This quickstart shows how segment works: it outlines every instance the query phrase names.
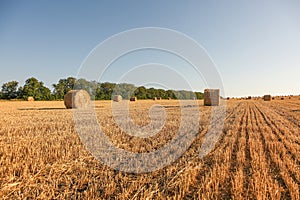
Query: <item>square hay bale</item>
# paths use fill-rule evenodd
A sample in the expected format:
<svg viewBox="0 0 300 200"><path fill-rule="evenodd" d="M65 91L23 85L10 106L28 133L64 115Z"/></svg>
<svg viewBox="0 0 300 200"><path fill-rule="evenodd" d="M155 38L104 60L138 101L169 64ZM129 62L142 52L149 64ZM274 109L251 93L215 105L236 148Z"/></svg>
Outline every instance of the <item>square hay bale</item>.
<svg viewBox="0 0 300 200"><path fill-rule="evenodd" d="M157 99L157 97L153 97L153 100L156 101Z"/></svg>
<svg viewBox="0 0 300 200"><path fill-rule="evenodd" d="M204 92L204 105L207 106L219 106L220 98L220 90L218 89L205 89Z"/></svg>
<svg viewBox="0 0 300 200"><path fill-rule="evenodd" d="M120 95L114 95L113 97L113 101L118 102L122 101L122 96Z"/></svg>
<svg viewBox="0 0 300 200"><path fill-rule="evenodd" d="M132 97L131 96L130 101L137 101L137 97Z"/></svg>
<svg viewBox="0 0 300 200"><path fill-rule="evenodd" d="M263 98L264 101L271 101L271 95L264 95Z"/></svg>

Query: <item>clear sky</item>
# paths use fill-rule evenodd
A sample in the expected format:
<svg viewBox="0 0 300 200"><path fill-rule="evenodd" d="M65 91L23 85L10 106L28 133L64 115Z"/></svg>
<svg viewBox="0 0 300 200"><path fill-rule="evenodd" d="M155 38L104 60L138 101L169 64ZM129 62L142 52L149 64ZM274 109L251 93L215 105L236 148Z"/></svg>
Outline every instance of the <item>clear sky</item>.
<svg viewBox="0 0 300 200"><path fill-rule="evenodd" d="M76 76L82 62L93 48L101 42L113 35L129 29L143 27L160 27L172 29L183 33L194 39L204 47L216 65L224 84L226 96L241 96L271 94L300 94L300 1L296 0L234 1L177 1L167 0L163 1L155 0L147 1L143 0L95 1L29 1L0 0L0 84L13 80L18 80L22 85L27 78L34 76L41 80L49 87L60 79L70 76ZM195 90L203 90L203 81L199 79L199 87L194 87ZM109 81L115 81L114 77L108 75L104 78ZM123 66L121 62L113 69L117 71ZM176 86L182 90L186 87L179 82ZM177 64L180 69L180 60Z"/></svg>

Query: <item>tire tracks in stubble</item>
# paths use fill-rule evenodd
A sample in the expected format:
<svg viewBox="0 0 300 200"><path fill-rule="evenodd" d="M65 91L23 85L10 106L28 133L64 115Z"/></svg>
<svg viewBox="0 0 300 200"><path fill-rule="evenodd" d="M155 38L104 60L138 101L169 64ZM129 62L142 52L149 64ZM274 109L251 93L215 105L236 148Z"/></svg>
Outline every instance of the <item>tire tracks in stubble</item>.
<svg viewBox="0 0 300 200"><path fill-rule="evenodd" d="M289 105L299 106L300 109L300 103L292 101L284 101L285 104L291 104Z"/></svg>
<svg viewBox="0 0 300 200"><path fill-rule="evenodd" d="M254 198L249 192L249 186L251 171L251 159L249 143L249 125L251 122L251 111L248 102L244 102L244 113L239 124L238 132L237 133L235 144L235 148L233 149L232 156L230 171L231 173L231 179L234 179L234 174L238 168L238 161L237 156L239 150L240 152L239 146L240 140L245 137L245 146L244 150L245 156L245 162L239 164L242 165L243 171L243 198L249 199ZM228 181L230 182L230 190L228 191L232 191L233 187L232 185L232 181ZM231 194L232 198L233 194Z"/></svg>
<svg viewBox="0 0 300 200"><path fill-rule="evenodd" d="M261 114L262 114L265 121L271 129L273 134L276 136L277 141L282 143L284 147L283 151L281 153L280 157L282 157L282 159L291 160L295 161L298 168L299 170L300 163L299 158L297 152L293 151L292 147L288 147L290 146L286 143L287 137L284 132L280 129L279 125L277 124L269 117L260 110L256 104L256 106L257 108ZM290 168L291 167L287 165L283 167L288 171L290 176L293 180L294 182L298 184L298 187L300 191L300 180L299 176L296 175L297 172L295 172ZM299 143L298 142L294 140L294 141L299 147ZM272 111L264 107L266 109L270 112ZM282 123L281 123L281 125L286 125Z"/></svg>
<svg viewBox="0 0 300 200"><path fill-rule="evenodd" d="M265 122L271 129L273 134L276 136L277 140L283 144L287 153L288 153L291 155L292 159L297 160L297 163L300 167L300 162L297 156L298 155L296 155L292 153L292 149L287 145L284 136L285 138L285 134L272 119L265 114L263 112L259 107L260 106L255 105L256 108L261 115ZM295 140L292 142L294 142L300 147L299 141ZM281 125L286 126L285 124L281 123ZM264 109L269 109L265 107L264 107ZM270 109L269 112L271 111Z"/></svg>
<svg viewBox="0 0 300 200"><path fill-rule="evenodd" d="M250 148L249 139L250 138L249 133L249 126L251 123L252 130L253 132L253 121L252 114L253 110L251 108L249 104L248 104L247 108L249 109L249 113L247 119L247 126L245 132L246 136L246 140L245 153L246 159L244 165L244 174L245 178L244 185L244 189L247 195L248 193L249 195L249 188L250 178L252 173L251 160ZM252 197L250 194L250 198ZM249 198L248 195L247 198Z"/></svg>
<svg viewBox="0 0 300 200"><path fill-rule="evenodd" d="M237 156L239 139L241 136L241 132L243 131L243 127L246 126L247 113L247 109L242 109L246 106L246 102L239 102L235 110L233 110L232 115L228 116L226 123L228 125L233 125L238 124L238 128L237 130L232 132L228 136L227 131L232 129L225 130L222 138L219 142L219 146L218 146L214 149L218 149L220 148L224 149L224 153L226 148L230 148L231 154L230 164L229 169L229 173L228 177L225 178L224 183L221 187L220 189L220 193L223 194L220 198L223 199L230 199L232 196L231 192L232 184L231 180L233 176L232 174L235 172L235 168L237 163ZM231 139L229 138L234 137L234 142L232 150L230 144ZM240 110L239 109L244 111L241 112L237 112Z"/></svg>
<svg viewBox="0 0 300 200"><path fill-rule="evenodd" d="M276 107L273 105L272 105L267 108L271 110L275 113L281 116L288 121L295 125L295 127L296 127L300 128L300 123L298 119L297 119L288 112L291 112L284 107L281 106L283 105L276 105ZM261 104L261 106L267 107L265 106Z"/></svg>
<svg viewBox="0 0 300 200"><path fill-rule="evenodd" d="M233 137L233 133L228 133L228 128L224 128L229 124L237 123L241 123L241 117L239 117L243 114L237 111L243 106L241 102L239 102L239 103L235 105L227 115L225 119L223 132L222 133L219 138L214 148L208 155L201 159L202 164L201 169L198 174L196 178L197 182L200 184L204 183L203 182L203 177L205 177L215 168L217 163L216 162L214 158L214 156L217 152L216 151L220 149L225 149L229 148L230 142L231 140L225 138L229 138ZM185 195L184 199L189 199L197 192L199 188L191 186L189 188L189 192ZM197 139L197 145L201 146L201 143L199 143L200 139ZM207 133L208 129L206 129L204 134L202 132L201 135L204 135ZM198 153L197 156L198 158Z"/></svg>
<svg viewBox="0 0 300 200"><path fill-rule="evenodd" d="M268 120L267 118L261 109L255 104L254 104L256 112L255 113L255 119L256 119L260 134L260 136L262 143L263 149L265 153L265 157L271 171L272 176L271 177L276 180L279 185L284 189L284 191L281 196L281 199L291 199L291 195L289 189L287 185L287 183L280 173L281 169L278 166L276 162L271 155L270 151L267 144L266 139L263 133L265 131L261 128L264 126L261 121L258 120L258 116L260 116L265 123L271 128L272 126L272 124L268 122ZM276 133L272 130L272 133L275 135L278 142L282 142L282 141Z"/></svg>
<svg viewBox="0 0 300 200"><path fill-rule="evenodd" d="M239 116L243 114L241 114L236 112L242 105L242 104L243 103L239 102L226 117L225 120L224 125L224 129L223 127L222 133L219 138L217 143L216 144L214 148L211 152L212 155L215 151L215 150L220 148L221 147L225 149L229 144L229 142L225 140L226 136L231 136L229 135L228 134L228 130L226 126L228 125L226 124L232 124L239 119Z"/></svg>
<svg viewBox="0 0 300 200"><path fill-rule="evenodd" d="M246 102L241 102L238 104L238 108L243 110L244 111L239 118L234 118L234 120L233 121L229 121L226 123L233 124L238 124L238 128L236 132L233 132L234 139L234 143L233 147L231 151L231 155L229 171L229 175L225 180L220 190L220 194L225 194L219 198L223 199L227 199L232 197L231 189L233 186L232 187L232 182L231 180L236 170L237 162L237 155L239 148L239 140L241 137L242 132L245 131L247 123L248 114L247 113L247 106ZM223 141L225 140L228 144L230 140L226 141L223 137ZM229 144L225 146L229 148L230 148ZM233 111L237 113L237 109ZM237 123L235 122L238 121Z"/></svg>
<svg viewBox="0 0 300 200"><path fill-rule="evenodd" d="M200 139L207 133L208 129L208 127L199 130L199 133L190 147L184 155L185 159L185 163L184 165L180 164L181 165L177 167L179 172L173 177L169 177L168 181L164 181L167 188L166 191L171 189L169 188L172 187L172 183L175 179L179 178L181 174L184 174L185 170L187 170L195 164L192 163L199 162L199 152L194 150L196 149L200 147L203 141L203 140ZM201 167L201 174L197 175L199 181L201 181L201 177L205 176L215 165L215 163L213 159L211 159L214 149L209 155L205 156L202 160L203 164ZM236 109L240 108L238 103L231 108L224 121L226 121L225 122L238 113L236 113ZM190 186L188 191L195 191L193 192L188 192L185 196L186 199L190 199L196 192L197 188ZM220 148L224 146L226 147L226 144L218 142L217 143L214 148L215 149ZM227 137L226 132L223 131L221 135L220 134L220 138L222 138ZM204 111L203 115L206 116L205 112L206 113L210 113L212 111L208 110ZM236 119L236 117L233 118Z"/></svg>

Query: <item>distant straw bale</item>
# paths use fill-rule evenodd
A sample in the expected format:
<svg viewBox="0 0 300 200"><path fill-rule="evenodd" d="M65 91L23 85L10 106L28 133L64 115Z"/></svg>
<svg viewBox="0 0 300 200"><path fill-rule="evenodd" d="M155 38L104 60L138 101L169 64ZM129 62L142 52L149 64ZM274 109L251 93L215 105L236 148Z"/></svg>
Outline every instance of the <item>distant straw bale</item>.
<svg viewBox="0 0 300 200"><path fill-rule="evenodd" d="M220 90L218 89L205 89L204 92L204 105L207 106L219 106L220 98Z"/></svg>
<svg viewBox="0 0 300 200"><path fill-rule="evenodd" d="M114 95L113 97L113 101L118 102L122 101L122 96L120 95Z"/></svg>
<svg viewBox="0 0 300 200"><path fill-rule="evenodd" d="M264 101L271 101L271 95L264 95L263 98Z"/></svg>
<svg viewBox="0 0 300 200"><path fill-rule="evenodd" d="M64 103L67 109L75 108L80 109L88 108L90 105L91 101L90 96L88 92L84 90L70 90L64 97Z"/></svg>
<svg viewBox="0 0 300 200"><path fill-rule="evenodd" d="M132 97L131 96L130 101L137 101L137 97Z"/></svg>
<svg viewBox="0 0 300 200"><path fill-rule="evenodd" d="M35 100L34 97L30 96L27 98L27 101L34 101Z"/></svg>

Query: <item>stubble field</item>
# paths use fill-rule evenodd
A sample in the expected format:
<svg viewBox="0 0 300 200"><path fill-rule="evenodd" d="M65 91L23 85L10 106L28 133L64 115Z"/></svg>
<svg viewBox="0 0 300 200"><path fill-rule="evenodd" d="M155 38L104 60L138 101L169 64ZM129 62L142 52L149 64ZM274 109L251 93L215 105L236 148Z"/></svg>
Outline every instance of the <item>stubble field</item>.
<svg viewBox="0 0 300 200"><path fill-rule="evenodd" d="M65 109L63 102L29 102L7 101L0 102L0 199L154 199L300 199L300 98L296 98L266 102L259 100L231 100L227 101L226 117L223 131L214 149L203 159L199 159L199 150L210 122L211 107L200 106L199 130L196 138L188 150L177 160L170 165L150 173L142 173L138 174L121 172L110 168L94 158L85 148L75 130L72 110ZM150 107L154 104L159 104L165 107L166 121L162 130L151 138L136 138L127 134L119 128L112 117L110 101L97 101L95 109L100 126L114 145L132 152L149 152L162 147L170 141L180 126L180 108L177 100L145 101L130 102L130 115L136 124L143 126L149 124L150 120L148 113ZM200 105L204 103L199 101Z"/></svg>

